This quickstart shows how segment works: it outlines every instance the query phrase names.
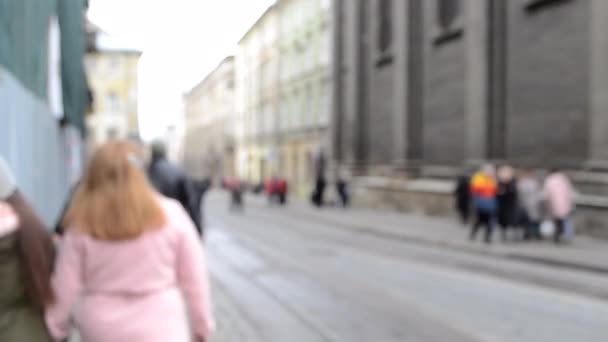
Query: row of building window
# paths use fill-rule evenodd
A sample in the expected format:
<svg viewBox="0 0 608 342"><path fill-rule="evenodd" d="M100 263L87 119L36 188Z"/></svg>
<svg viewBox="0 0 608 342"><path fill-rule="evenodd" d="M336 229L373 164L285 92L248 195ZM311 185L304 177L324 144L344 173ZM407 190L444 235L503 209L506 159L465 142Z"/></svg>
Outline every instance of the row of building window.
<svg viewBox="0 0 608 342"><path fill-rule="evenodd" d="M379 0L377 4L378 6L376 12L378 16L378 26L377 48L380 55L384 56L391 53L393 41L393 28L394 0ZM435 21L437 26L441 32L452 30L462 10L460 0L437 0L437 4L435 16Z"/></svg>
<svg viewBox="0 0 608 342"><path fill-rule="evenodd" d="M300 92L295 92L289 95L282 96L279 105L280 125L279 129L283 131L327 125L329 123L330 103L329 84L327 81L323 81L319 88L314 88L310 85ZM268 103L256 112L250 112L245 119L245 134L248 136L254 136L267 134L274 131L276 122L274 115L274 104Z"/></svg>
<svg viewBox="0 0 608 342"><path fill-rule="evenodd" d="M307 0L298 0L287 4L285 8L282 11L280 28L282 33L292 33L298 31L311 22L311 20L318 18L319 14L318 9L328 14L331 4L331 0L319 0L315 1Z"/></svg>

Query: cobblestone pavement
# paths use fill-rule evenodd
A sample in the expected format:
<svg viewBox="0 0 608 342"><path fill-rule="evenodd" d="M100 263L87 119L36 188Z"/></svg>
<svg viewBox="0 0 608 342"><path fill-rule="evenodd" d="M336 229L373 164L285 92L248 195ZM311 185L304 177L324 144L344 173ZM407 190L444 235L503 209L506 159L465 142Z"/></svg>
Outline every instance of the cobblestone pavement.
<svg viewBox="0 0 608 342"><path fill-rule="evenodd" d="M306 220L306 212L260 206L251 206L242 214L228 213L226 198L213 193L207 200L208 239L207 246L211 273L215 283L216 315L221 328L213 341L287 341L291 342L340 341L423 342L513 342L608 341L608 304L602 295L608 292L608 282L604 276L591 272L545 267L516 260L502 260L370 235L336 228L317 220ZM591 289L578 291L583 284L593 284Z"/></svg>
<svg viewBox="0 0 608 342"><path fill-rule="evenodd" d="M337 211L324 213L301 206L277 208L259 204L247 207L245 213L232 213L227 210L227 197L213 192L206 200L207 225L208 229L206 247L212 281L214 310L219 327L211 342L349 342L355 340L381 342L603 342L608 341L608 280L605 275L571 268L564 269L457 250L374 234L358 229L352 212L343 212L349 219L340 218ZM409 221L403 229L412 229L423 221ZM331 224L339 220L341 227ZM366 225L374 223L367 217ZM352 229L343 229L351 223Z"/></svg>

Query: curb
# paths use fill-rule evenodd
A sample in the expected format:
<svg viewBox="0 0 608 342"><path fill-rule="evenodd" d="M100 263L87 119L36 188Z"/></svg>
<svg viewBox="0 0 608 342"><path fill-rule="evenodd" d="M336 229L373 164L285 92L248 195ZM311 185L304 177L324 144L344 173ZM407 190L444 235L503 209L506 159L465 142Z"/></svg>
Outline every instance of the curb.
<svg viewBox="0 0 608 342"><path fill-rule="evenodd" d="M327 224L334 227L356 233L383 238L415 243L426 246L447 248L448 249L475 255L526 262L533 264L542 265L562 269L587 272L602 275L608 275L608 266L604 267L595 265L591 265L582 263L528 255L510 251L506 252L479 249L473 246L468 246L447 241L439 241L423 237L390 232L377 229L368 225L359 225L347 223L329 218L321 215L311 210L308 216L299 207L290 207L297 210L289 214ZM255 206L263 204L255 200L248 202Z"/></svg>
<svg viewBox="0 0 608 342"><path fill-rule="evenodd" d="M563 269L588 272L603 275L608 275L608 267L586 264L582 263L528 255L510 251L506 252L487 250L482 250L476 247L453 243L446 241L439 241L422 237L396 233L379 230L367 225L358 225L346 223L315 214L306 216L300 211L296 213L292 212L291 215L299 216L309 220L315 220L337 228L350 231L356 233L383 238L415 243L427 246L446 248L455 251L463 252L474 255L487 256L499 259L507 259Z"/></svg>

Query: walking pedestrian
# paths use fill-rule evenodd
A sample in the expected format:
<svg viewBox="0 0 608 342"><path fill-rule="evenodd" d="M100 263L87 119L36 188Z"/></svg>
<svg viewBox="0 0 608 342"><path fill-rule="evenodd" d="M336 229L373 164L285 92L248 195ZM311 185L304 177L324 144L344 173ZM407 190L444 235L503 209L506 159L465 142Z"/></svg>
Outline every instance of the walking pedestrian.
<svg viewBox="0 0 608 342"><path fill-rule="evenodd" d="M572 184L568 177L558 169L552 169L545 181L543 188L543 197L546 202L548 211L555 225L554 242L556 243L560 243L570 216L574 209L574 189Z"/></svg>
<svg viewBox="0 0 608 342"><path fill-rule="evenodd" d="M325 190L326 186L326 181L324 177L320 177L316 179L315 184L314 190L312 196L312 201L315 206L319 208L323 207L325 202L324 197Z"/></svg>
<svg viewBox="0 0 608 342"><path fill-rule="evenodd" d="M53 340L66 341L76 323L83 342L105 341L188 342L194 336L197 341L207 341L214 326L210 305L209 284L202 245L194 230L193 223L181 204L156 192L150 185L138 161L134 160L134 147L128 143L117 141L102 146L94 155L66 215L66 231L63 238L51 282L57 298L46 312L46 321Z"/></svg>
<svg viewBox="0 0 608 342"><path fill-rule="evenodd" d="M345 179L341 177L337 181L336 185L336 189L341 203L342 208L346 208L349 206L350 202L350 197L348 191L348 185Z"/></svg>
<svg viewBox="0 0 608 342"><path fill-rule="evenodd" d="M278 193L278 200L280 205L283 206L287 204L288 184L286 179L284 178L279 178L276 185L276 189Z"/></svg>
<svg viewBox="0 0 608 342"><path fill-rule="evenodd" d="M279 195L278 188L278 177L276 176L272 176L271 178L267 180L265 186L265 190L268 200L269 204L272 205L279 202L278 195Z"/></svg>
<svg viewBox="0 0 608 342"><path fill-rule="evenodd" d="M44 321L44 309L55 300L50 281L50 277L54 255L54 248L51 236L23 195L17 188L13 176L4 160L0 156L0 312L0 341L50 342L52 338L48 334Z"/></svg>
<svg viewBox="0 0 608 342"><path fill-rule="evenodd" d="M485 226L485 235L484 242L491 243L493 227L496 216L497 204L496 196L498 191L497 182L495 176L495 169L493 165L486 165L472 177L471 184L471 193L473 197L473 203L476 215L476 219L472 227L470 239L475 240L477 233L481 226Z"/></svg>
<svg viewBox="0 0 608 342"><path fill-rule="evenodd" d="M244 209L243 196L243 185L236 177L232 177L227 179L225 183L227 189L230 193L230 203L229 207L231 211L241 211Z"/></svg>
<svg viewBox="0 0 608 342"><path fill-rule="evenodd" d="M497 205L498 203L497 220L501 230L502 242L507 241L509 230L515 228L517 219L518 211L517 188L517 184L513 168L507 165L502 165L498 171L498 184Z"/></svg>
<svg viewBox="0 0 608 342"><path fill-rule="evenodd" d="M529 170L524 170L518 181L518 199L519 205L522 209L523 214L524 236L524 240L541 240L540 226L542 219L542 191L540 183L533 172Z"/></svg>
<svg viewBox="0 0 608 342"><path fill-rule="evenodd" d="M203 206L204 197L209 189L211 188L211 180L207 178L203 180L194 180L190 182L190 186L188 187L189 193L189 198L191 202L190 207L193 213L193 220L196 227L203 237L204 235L205 227L204 223Z"/></svg>
<svg viewBox="0 0 608 342"><path fill-rule="evenodd" d="M193 202L191 198L191 191L189 181L182 169L168 161L166 155L166 148L162 142L157 141L151 144L151 160L148 169L148 178L157 191L169 198L177 200L184 208L195 223L201 220L197 218L200 214L200 208L193 208ZM202 234L202 227L195 226L197 231Z"/></svg>
<svg viewBox="0 0 608 342"><path fill-rule="evenodd" d="M311 198L314 205L320 208L324 205L324 196L325 190L327 183L325 175L326 171L326 158L324 149L320 148L315 158L314 163L315 186Z"/></svg>
<svg viewBox="0 0 608 342"><path fill-rule="evenodd" d="M471 180L469 176L464 174L458 178L456 186L454 190L455 207L460 217L461 221L463 225L467 225L469 221L471 209L471 201L470 182Z"/></svg>

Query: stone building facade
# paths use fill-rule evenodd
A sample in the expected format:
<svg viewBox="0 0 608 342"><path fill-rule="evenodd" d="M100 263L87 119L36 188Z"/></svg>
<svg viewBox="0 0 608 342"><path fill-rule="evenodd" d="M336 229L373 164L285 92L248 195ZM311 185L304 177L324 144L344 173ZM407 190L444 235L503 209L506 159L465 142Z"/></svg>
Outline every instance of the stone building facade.
<svg viewBox="0 0 608 342"><path fill-rule="evenodd" d="M279 34L278 45L280 57L280 74L279 127L278 131L279 149L279 173L288 179L292 194L302 197L310 193L313 181L313 157L319 149L328 145L328 131L330 119L330 99L331 79L330 75L331 39L331 0L281 0L276 3L278 15Z"/></svg>
<svg viewBox="0 0 608 342"><path fill-rule="evenodd" d="M336 0L334 6L333 128L332 153L338 165L353 171L360 200L368 199L368 203L390 202L405 209L436 213L445 212L451 185L440 180L452 178L465 167L489 160L536 168L558 167L570 170L581 191L581 208L596 211L605 206L608 192L605 174L608 156L608 35L603 34L608 24L608 1L598 0ZM597 219L589 218L582 225L599 229ZM432 196L432 200L410 201L412 195Z"/></svg>
<svg viewBox="0 0 608 342"><path fill-rule="evenodd" d="M185 116L185 124L186 128L183 151L184 166L188 175L196 179L203 179L208 178L218 182L223 177L230 177L235 175L235 122L236 118L235 97L235 60L233 56L228 56L209 75L184 96Z"/></svg>
<svg viewBox="0 0 608 342"><path fill-rule="evenodd" d="M273 176L279 176L288 179L291 194L302 196L309 194L312 180L312 159L317 150L328 145L331 102L331 75L330 70L331 48L331 0L280 0L268 8L241 39L236 57L236 99L239 116L238 145L238 166L240 177L252 183L259 183Z"/></svg>
<svg viewBox="0 0 608 342"><path fill-rule="evenodd" d="M88 54L85 61L87 74L89 75L91 91L94 99L91 113L87 116L86 123L88 131L89 148L93 149L110 140L139 136L138 103L138 64L141 55L141 51L126 49L105 49L100 47Z"/></svg>
<svg viewBox="0 0 608 342"><path fill-rule="evenodd" d="M245 34L239 42L236 58L236 102L238 117L237 137L238 149L237 166L239 177L252 183L260 183L275 173L278 166L278 144L277 135L279 122L278 117L279 85L279 56L277 44L278 30L276 5L271 5Z"/></svg>

